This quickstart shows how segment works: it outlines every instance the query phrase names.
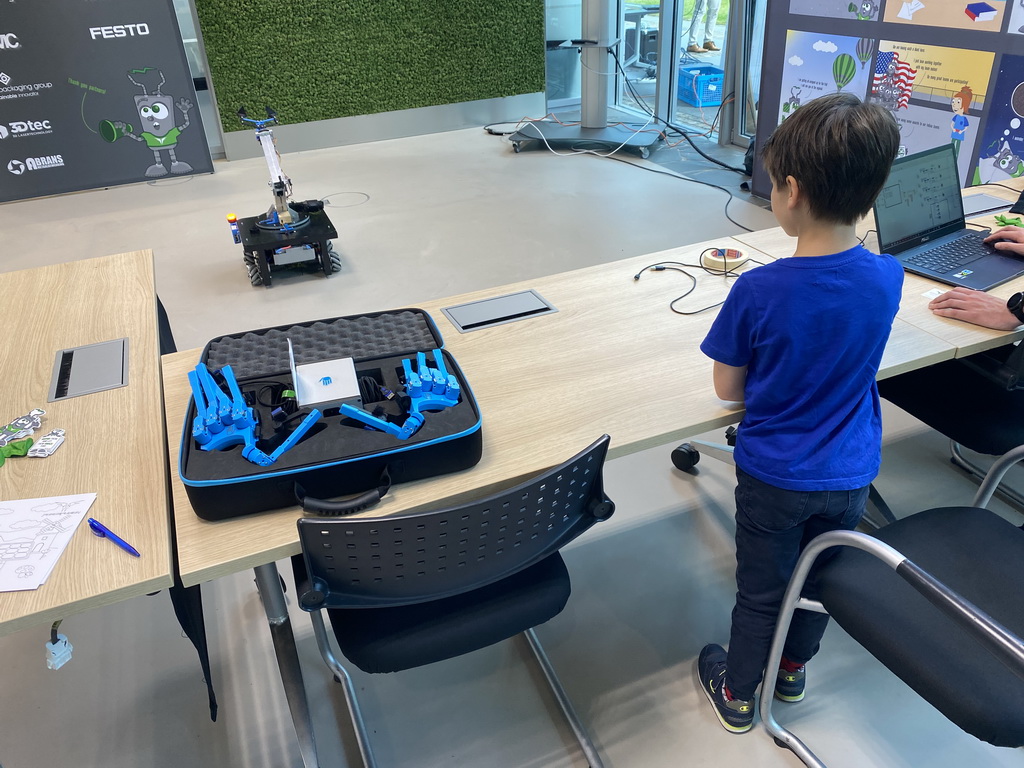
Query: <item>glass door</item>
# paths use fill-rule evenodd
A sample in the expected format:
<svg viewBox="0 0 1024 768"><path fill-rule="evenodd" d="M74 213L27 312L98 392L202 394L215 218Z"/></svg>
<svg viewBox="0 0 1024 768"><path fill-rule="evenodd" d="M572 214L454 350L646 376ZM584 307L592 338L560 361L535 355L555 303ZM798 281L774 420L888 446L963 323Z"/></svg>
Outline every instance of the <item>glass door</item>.
<svg viewBox="0 0 1024 768"><path fill-rule="evenodd" d="M617 106L630 112L646 114L653 110L661 118L694 135L705 135L724 143L748 146L755 133L759 95L767 0L662 0L657 5L623 0L620 4L620 39L619 56L622 64L617 83Z"/></svg>

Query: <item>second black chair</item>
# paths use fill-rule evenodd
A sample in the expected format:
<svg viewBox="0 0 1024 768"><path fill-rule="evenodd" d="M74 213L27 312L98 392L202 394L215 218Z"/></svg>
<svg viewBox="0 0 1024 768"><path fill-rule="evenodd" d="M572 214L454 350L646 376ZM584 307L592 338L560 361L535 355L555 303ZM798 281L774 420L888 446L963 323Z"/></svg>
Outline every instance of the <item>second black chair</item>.
<svg viewBox="0 0 1024 768"><path fill-rule="evenodd" d="M395 672L459 656L522 633L592 768L603 765L532 629L560 613L570 594L569 574L558 550L615 510L603 490L602 472L609 441L607 434L569 461L526 483L480 501L433 511L392 517L298 520L303 557L295 576L301 607L310 613L322 658L342 683L363 761L368 768L376 765L352 682L331 648L323 616L325 610L343 656L365 672Z"/></svg>

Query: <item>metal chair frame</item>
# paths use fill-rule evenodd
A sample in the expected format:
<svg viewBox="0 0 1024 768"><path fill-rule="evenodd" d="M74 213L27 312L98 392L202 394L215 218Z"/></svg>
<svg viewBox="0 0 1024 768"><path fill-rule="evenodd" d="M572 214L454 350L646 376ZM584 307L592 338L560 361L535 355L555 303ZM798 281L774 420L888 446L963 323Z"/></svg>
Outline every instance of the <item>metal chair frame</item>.
<svg viewBox="0 0 1024 768"><path fill-rule="evenodd" d="M820 553L834 546L847 546L860 549L878 558L951 619L975 637L981 645L1004 662L1008 668L1024 679L1024 641L892 547L866 534L850 531L834 531L823 534L812 541L801 555L784 597L768 658L759 698L762 725L778 744L792 750L805 765L814 768L825 768L825 764L796 736L777 722L772 711L774 696L774 670L778 669L793 616L797 609L828 613L821 602L806 599L800 596L810 570ZM973 507L986 507L1009 467L1024 459L1024 445L1005 454L997 460L983 481L972 502Z"/></svg>

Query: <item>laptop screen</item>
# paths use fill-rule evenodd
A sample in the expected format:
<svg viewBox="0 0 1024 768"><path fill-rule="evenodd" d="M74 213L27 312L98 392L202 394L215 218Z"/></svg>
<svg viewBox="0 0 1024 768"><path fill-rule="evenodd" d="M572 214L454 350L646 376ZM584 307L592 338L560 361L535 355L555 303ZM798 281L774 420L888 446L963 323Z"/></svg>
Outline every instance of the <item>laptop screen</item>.
<svg viewBox="0 0 1024 768"><path fill-rule="evenodd" d="M874 210L880 249L883 253L896 253L965 227L964 214L957 167L952 144L946 144L939 147L895 160L887 180L874 205Z"/></svg>

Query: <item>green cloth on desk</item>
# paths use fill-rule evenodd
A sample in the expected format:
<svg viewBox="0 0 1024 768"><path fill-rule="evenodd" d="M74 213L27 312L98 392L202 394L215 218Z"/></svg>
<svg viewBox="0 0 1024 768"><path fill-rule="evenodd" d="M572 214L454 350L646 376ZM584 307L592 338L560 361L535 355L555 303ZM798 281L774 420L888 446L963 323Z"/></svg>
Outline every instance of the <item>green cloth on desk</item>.
<svg viewBox="0 0 1024 768"><path fill-rule="evenodd" d="M34 442L32 438L25 438L21 440L17 440L0 447L0 467L5 463L6 458L13 457L20 457L26 455Z"/></svg>

